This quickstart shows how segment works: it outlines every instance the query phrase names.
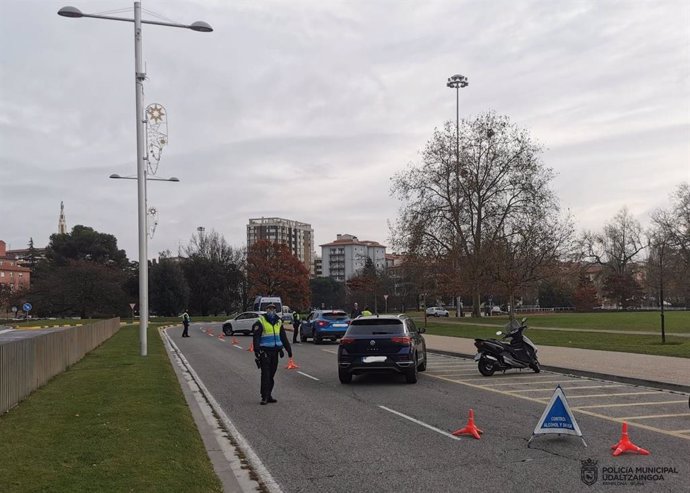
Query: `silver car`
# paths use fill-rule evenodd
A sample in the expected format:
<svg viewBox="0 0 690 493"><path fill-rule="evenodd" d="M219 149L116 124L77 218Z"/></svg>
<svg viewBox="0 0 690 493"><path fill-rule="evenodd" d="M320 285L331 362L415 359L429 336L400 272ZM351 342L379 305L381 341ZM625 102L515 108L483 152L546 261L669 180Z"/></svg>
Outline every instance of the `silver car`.
<svg viewBox="0 0 690 493"><path fill-rule="evenodd" d="M246 312L242 312L233 318L228 320L223 323L222 328L224 335L231 336L237 333L242 333L246 335L250 335L252 331L252 327L258 320L260 316L267 312L262 311L250 311Z"/></svg>
<svg viewBox="0 0 690 493"><path fill-rule="evenodd" d="M427 311L426 312L427 316L444 317L449 317L449 311L441 307L430 307L425 310Z"/></svg>

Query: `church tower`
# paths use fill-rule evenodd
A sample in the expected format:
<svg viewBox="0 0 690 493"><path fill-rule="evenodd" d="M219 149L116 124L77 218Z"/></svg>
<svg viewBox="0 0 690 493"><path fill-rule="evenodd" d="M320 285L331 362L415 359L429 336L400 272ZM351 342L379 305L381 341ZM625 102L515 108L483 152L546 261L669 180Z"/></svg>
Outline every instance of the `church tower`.
<svg viewBox="0 0 690 493"><path fill-rule="evenodd" d="M67 233L67 229L65 217L64 212L64 204L61 200L60 211L60 213L58 227L58 234L65 234Z"/></svg>

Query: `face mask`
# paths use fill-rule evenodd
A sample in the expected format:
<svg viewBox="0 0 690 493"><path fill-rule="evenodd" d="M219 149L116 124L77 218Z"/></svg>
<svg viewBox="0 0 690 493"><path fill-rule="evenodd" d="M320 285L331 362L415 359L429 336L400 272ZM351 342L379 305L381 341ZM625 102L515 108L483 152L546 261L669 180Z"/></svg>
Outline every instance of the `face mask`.
<svg viewBox="0 0 690 493"><path fill-rule="evenodd" d="M266 319L272 324L274 324L277 320L278 318L275 312L273 311L268 311L266 315Z"/></svg>

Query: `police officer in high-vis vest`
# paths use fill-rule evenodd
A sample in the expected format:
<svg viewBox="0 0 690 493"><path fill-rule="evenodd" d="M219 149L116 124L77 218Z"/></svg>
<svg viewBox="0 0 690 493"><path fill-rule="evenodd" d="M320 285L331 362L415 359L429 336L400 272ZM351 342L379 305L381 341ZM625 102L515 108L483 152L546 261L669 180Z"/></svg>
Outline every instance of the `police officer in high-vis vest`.
<svg viewBox="0 0 690 493"><path fill-rule="evenodd" d="M269 304L265 315L260 316L258 321L253 326L253 344L257 366L261 369L261 405L278 402L272 395L274 384L274 377L277 370L279 356L283 357L285 350L292 358L292 352L290 344L280 318L276 313L275 305Z"/></svg>

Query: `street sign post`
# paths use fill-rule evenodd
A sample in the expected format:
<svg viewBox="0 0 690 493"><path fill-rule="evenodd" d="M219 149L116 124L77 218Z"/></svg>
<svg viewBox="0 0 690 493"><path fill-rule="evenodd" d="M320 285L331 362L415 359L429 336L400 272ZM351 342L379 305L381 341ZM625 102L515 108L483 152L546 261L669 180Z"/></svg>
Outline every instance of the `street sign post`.
<svg viewBox="0 0 690 493"><path fill-rule="evenodd" d="M131 303L129 304L131 311L131 322L133 325L134 319L134 307L136 306L135 303Z"/></svg>
<svg viewBox="0 0 690 493"><path fill-rule="evenodd" d="M26 315L27 320L29 316L29 313L32 309L32 304L28 302L27 302L23 304L22 308Z"/></svg>

